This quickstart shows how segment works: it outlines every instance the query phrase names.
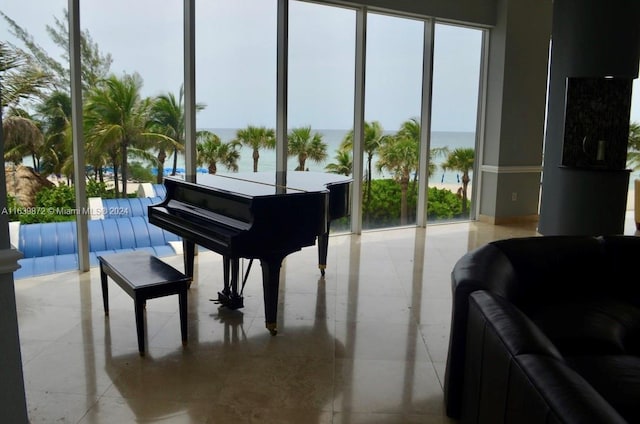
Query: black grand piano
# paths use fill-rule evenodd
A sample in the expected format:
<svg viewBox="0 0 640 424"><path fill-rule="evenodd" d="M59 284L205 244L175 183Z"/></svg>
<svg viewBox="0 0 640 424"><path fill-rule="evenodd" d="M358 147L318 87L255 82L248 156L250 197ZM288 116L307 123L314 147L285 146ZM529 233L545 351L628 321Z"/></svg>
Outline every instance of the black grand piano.
<svg viewBox="0 0 640 424"><path fill-rule="evenodd" d="M195 245L199 245L223 255L224 287L217 300L223 305L235 309L243 306L243 301L239 287L239 258L260 259L262 270L266 328L274 335L278 332L276 327L280 269L283 259L291 253L312 245L318 238L319 267L323 276L325 272L330 221L348 215L350 210L350 193L351 179L342 175L314 172L291 171L284 173L268 172L221 174L198 174L196 184L167 176L164 181L167 193L166 198L159 204L148 206L148 222L183 237L185 270L188 276L193 277Z"/></svg>

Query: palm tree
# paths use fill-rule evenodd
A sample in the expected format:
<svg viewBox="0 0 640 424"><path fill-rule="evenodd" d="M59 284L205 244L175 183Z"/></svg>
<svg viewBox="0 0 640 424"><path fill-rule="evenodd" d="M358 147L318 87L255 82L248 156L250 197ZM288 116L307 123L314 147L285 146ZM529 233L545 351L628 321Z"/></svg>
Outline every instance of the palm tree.
<svg viewBox="0 0 640 424"><path fill-rule="evenodd" d="M161 184L164 172L164 165L167 155L167 151L172 151L173 157L173 162L171 175L176 175L177 167L178 152L184 150L185 139L184 104L184 87L181 86L177 97L172 93L163 94L155 98L151 109L152 131L154 133L151 137L154 141L154 148L157 152L156 160L157 164L157 182ZM202 110L205 106L202 104L196 104L196 111Z"/></svg>
<svg viewBox="0 0 640 424"><path fill-rule="evenodd" d="M184 149L184 119L183 96L183 87L181 86L178 99L171 93L164 94L156 97L152 104L151 111L151 128L154 133L162 136L154 137L154 149L157 150L157 183L161 185L164 172L164 164L167 157L167 150L173 151L173 166L171 175L175 175L177 168L177 161L178 151Z"/></svg>
<svg viewBox="0 0 640 424"><path fill-rule="evenodd" d="M414 117L404 122L398 132L398 135L409 138L415 141L418 146L420 143L421 126L417 118ZM429 152L428 174L428 178L435 173L437 167L434 161L435 157L448 155L449 151L447 147L431 148Z"/></svg>
<svg viewBox="0 0 640 424"><path fill-rule="evenodd" d="M307 159L319 163L325 160L327 156L326 150L328 145L322 141L322 135L316 132L312 134L310 126L306 126L292 129L288 136L288 152L289 156L298 156L298 167L294 170L299 171L304 171Z"/></svg>
<svg viewBox="0 0 640 424"><path fill-rule="evenodd" d="M235 140L234 141L250 147L253 151L252 155L253 159L253 172L258 172L259 151L261 148L274 149L276 144L275 136L275 132L273 129L269 129L265 127L257 127L249 125L246 129L241 129L237 131Z"/></svg>
<svg viewBox="0 0 640 424"><path fill-rule="evenodd" d="M0 90L0 107L4 110L6 108L12 109L17 108L22 100L27 100L40 95L42 91L49 87L51 82L51 75L38 67L27 53L13 46L6 42L0 42L0 81L2 81L2 90Z"/></svg>
<svg viewBox="0 0 640 424"><path fill-rule="evenodd" d="M347 176L351 175L353 166L351 150L347 149L337 149L335 157L335 162L326 165L324 169L331 173L340 174Z"/></svg>
<svg viewBox="0 0 640 424"><path fill-rule="evenodd" d="M64 163L72 155L71 136L71 116L72 112L71 103L71 99L68 93L60 91L54 91L47 96L36 108L39 118L40 124L44 137L44 150L42 156L42 171L47 174L53 173L57 175L61 174Z"/></svg>
<svg viewBox="0 0 640 424"><path fill-rule="evenodd" d="M364 122L364 134L363 147L364 151L367 155L367 168L368 182L370 182L370 177L372 173L372 161L373 157L385 139L384 130L379 121ZM353 130L351 130L346 135L341 144L340 148L351 149L353 148Z"/></svg>
<svg viewBox="0 0 640 424"><path fill-rule="evenodd" d="M366 189L366 195L364 203L364 216L365 220L368 220L371 195L372 165L372 161L375 154L388 136L384 134L384 130L381 124L377 121L370 122L364 122L364 132L363 149L367 156ZM339 148L353 150L353 130L352 130L345 136Z"/></svg>
<svg viewBox="0 0 640 424"><path fill-rule="evenodd" d="M408 209L408 188L412 173L417 169L419 161L419 145L412 138L399 134L393 137L386 137L384 142L379 149L379 159L377 163L378 170L386 169L392 173L394 180L400 184L401 190L401 225L407 225Z"/></svg>
<svg viewBox="0 0 640 424"><path fill-rule="evenodd" d="M54 26L47 25L46 30L52 42L62 49L61 55L62 61L53 57L49 52L35 42L33 37L30 33L1 11L0 14L12 34L21 41L29 52L24 54L28 56L30 61L48 75L48 82L55 90L68 91L70 86L69 54L68 56L69 42L68 13L65 9L63 19L54 16ZM98 44L93 41L87 29L81 31L80 51L81 59L81 80L84 93L93 87L101 80L107 77L112 61L111 55L101 53Z"/></svg>
<svg viewBox="0 0 640 424"><path fill-rule="evenodd" d="M445 162L441 165L444 171L449 170L454 170L462 173L462 215L466 214L467 210L467 188L470 181L469 172L473 169L475 157L475 150L472 148L457 148L450 152Z"/></svg>
<svg viewBox="0 0 640 424"><path fill-rule="evenodd" d="M44 139L42 133L34 121L30 118L14 115L3 119L2 125L4 141L4 156L5 160L18 164L22 162L22 158L26 155L31 155L33 160L34 166L38 172L40 154L41 154Z"/></svg>
<svg viewBox="0 0 640 424"><path fill-rule="evenodd" d="M636 122L631 122L629 130L628 147L628 155L627 159L629 164L634 170L638 170L640 167L640 124Z"/></svg>
<svg viewBox="0 0 640 424"><path fill-rule="evenodd" d="M50 85L50 75L37 66L27 53L6 42L0 42L0 108L5 116L3 120L4 146L4 158L8 161L15 163L21 163L24 155L31 155L37 172L39 165L39 160L42 154L44 142L44 137L35 120L24 110L20 109L20 102L37 97ZM10 113L4 112L6 107Z"/></svg>
<svg viewBox="0 0 640 424"><path fill-rule="evenodd" d="M150 103L149 99L142 99L140 95L142 80L138 74L125 75L121 78L113 76L99 82L97 86L92 89L85 102L85 112L86 136L89 150L94 154L101 152L107 152L114 169L115 192L118 197L118 166L121 166L122 196L127 197L127 160L129 148L134 147L143 141L149 123Z"/></svg>
<svg viewBox="0 0 640 424"><path fill-rule="evenodd" d="M220 140L219 136L209 131L199 131L197 135L197 165L201 166L206 163L208 167L208 174L216 174L217 170L217 163L219 162L224 165L227 169L234 172L238 172L238 161L241 155L237 150L239 144L234 142L224 143Z"/></svg>

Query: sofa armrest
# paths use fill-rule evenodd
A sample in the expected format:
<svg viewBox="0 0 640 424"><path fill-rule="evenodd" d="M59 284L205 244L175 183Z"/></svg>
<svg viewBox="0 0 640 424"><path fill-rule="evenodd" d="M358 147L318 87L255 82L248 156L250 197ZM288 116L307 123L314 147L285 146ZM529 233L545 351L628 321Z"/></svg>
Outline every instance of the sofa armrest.
<svg viewBox="0 0 640 424"><path fill-rule="evenodd" d="M470 296L467 341L467 353L465 358L462 418L462 423L493 423L497 422L532 423L622 423L626 422L609 403L605 401L591 385L568 365L552 343L523 312L504 299L483 291L478 291Z"/></svg>
<svg viewBox="0 0 640 424"><path fill-rule="evenodd" d="M468 253L457 262L451 274L452 290L453 294L451 324L448 355L445 373L444 388L444 396L447 415L454 418L459 418L461 401L464 360L466 348L467 319L468 313L468 301L470 294L478 290L488 290L504 296L509 296L509 289L517 285L517 278L514 270L508 259L501 250L489 244L483 246Z"/></svg>

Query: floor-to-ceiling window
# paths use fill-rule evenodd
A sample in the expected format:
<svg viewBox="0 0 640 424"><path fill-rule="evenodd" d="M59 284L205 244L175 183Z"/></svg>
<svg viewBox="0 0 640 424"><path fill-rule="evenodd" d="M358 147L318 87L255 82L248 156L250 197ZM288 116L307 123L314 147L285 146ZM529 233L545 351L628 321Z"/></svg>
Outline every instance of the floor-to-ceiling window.
<svg viewBox="0 0 640 424"><path fill-rule="evenodd" d="M278 22L276 0L196 1L196 88L198 147L207 144L211 149L198 149L199 172L275 170L275 142ZM367 11L366 40L364 143L361 153L364 171L362 175L362 212L364 229L416 224L416 212L421 114L424 109L422 96L425 20ZM147 107L156 132L162 126L166 144L142 138L128 146L127 191L134 190L145 172L160 176L184 170L184 157L179 148L185 134L177 125L174 132L162 122L162 107L183 108L183 1L171 0L158 9L152 1L130 4L120 0L105 5L95 0L81 2L81 22L104 59L112 60L107 67L93 69L116 83L133 85L139 96L140 108ZM312 155L295 153L289 158L288 169L341 172L350 168L349 143L354 123L354 69L356 65L356 10L295 0L289 1L288 82L288 132L307 130L312 139L317 134L326 145L324 159L313 159ZM433 86L430 142L432 167L428 184L443 191L466 210L429 193L429 220L469 217L471 189L475 183L466 153L475 148L482 30L438 23L434 31ZM92 178L103 178L119 190L123 190L121 160L105 148L87 150L87 164L92 167ZM55 25L54 12L44 17L42 25ZM64 2L59 5L58 18L64 23ZM90 78L83 78L89 100L89 94ZM154 157L139 157L140 150ZM39 37L46 39L49 35L43 30ZM98 168L106 173L98 176Z"/></svg>
<svg viewBox="0 0 640 424"><path fill-rule="evenodd" d="M473 171L477 133L478 111L478 101L480 82L482 42L482 30L438 23L435 25L432 96L431 135L431 172L429 178L430 189L429 194L428 220L432 222L455 219L469 219L472 208L471 199L474 172Z"/></svg>
<svg viewBox="0 0 640 424"><path fill-rule="evenodd" d="M289 23L288 70L288 147L289 152L288 169L352 175L352 139L354 84L355 10L298 1L290 1ZM333 229L346 230L350 227L347 219L341 219L331 225Z"/></svg>
<svg viewBox="0 0 640 424"><path fill-rule="evenodd" d="M108 2L85 0L80 3L81 24L104 55L108 55L112 61L108 70L99 76L106 80L89 84L84 103L85 121L96 123L100 129L110 124L121 130L122 138L110 140L103 139L90 128L85 134L87 146L86 159L90 165L103 166L107 173L109 189L112 183L120 193L124 188L128 193L136 193L138 186L137 181L161 183L163 175L184 173L184 134L183 63L183 36L182 0L166 0L159 9L156 2L149 0L136 1L116 0ZM122 164L121 151L123 147L127 149L127 162ZM116 119L106 115L120 110L120 116ZM166 137L144 137L148 133L158 133ZM108 105L112 110L104 109L101 105Z"/></svg>
<svg viewBox="0 0 640 424"><path fill-rule="evenodd" d="M196 101L201 109L196 116L196 126L199 132L197 144L201 146L200 172L246 172L275 170L276 76L277 2L273 0L247 0L243 1L223 0L197 0L196 8Z"/></svg>
<svg viewBox="0 0 640 424"><path fill-rule="evenodd" d="M365 125L363 145L364 182L363 189L363 228L367 229L415 224L415 219L419 149L424 23L419 20L368 12L367 19L365 86Z"/></svg>
<svg viewBox="0 0 640 424"><path fill-rule="evenodd" d="M34 274L57 271L57 263L50 263L37 267L34 262L57 247L56 252L66 255L70 264L77 263L75 239L76 231L73 188L67 186L73 175L71 164L70 132L72 115L69 71L68 48L69 31L65 11L68 2L61 0L41 0L28 3L10 0L0 5L0 35L2 66L0 78L2 101L3 148L7 186L7 208L2 211L9 214L11 243L23 252L24 258L16 275L30 276ZM41 222L66 221L44 231ZM53 237L59 239L58 247L46 243ZM52 201L56 197L66 199L64 203Z"/></svg>

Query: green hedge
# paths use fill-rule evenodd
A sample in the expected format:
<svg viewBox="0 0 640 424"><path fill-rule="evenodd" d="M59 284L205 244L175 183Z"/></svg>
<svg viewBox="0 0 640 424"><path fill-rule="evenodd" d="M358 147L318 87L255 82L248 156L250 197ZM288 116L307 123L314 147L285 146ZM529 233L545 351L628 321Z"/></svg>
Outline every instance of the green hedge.
<svg viewBox="0 0 640 424"><path fill-rule="evenodd" d="M364 205L365 224L367 228L379 228L398 225L400 221L401 186L393 179L378 179L372 181L371 190L371 198L368 205ZM450 190L431 187L428 190L427 219L431 221L440 220L450 220L468 218L468 213L462 216L462 199ZM408 211L407 222L416 222L415 214L417 201L417 182L411 182L408 188L407 199ZM467 201L468 207L471 202Z"/></svg>

